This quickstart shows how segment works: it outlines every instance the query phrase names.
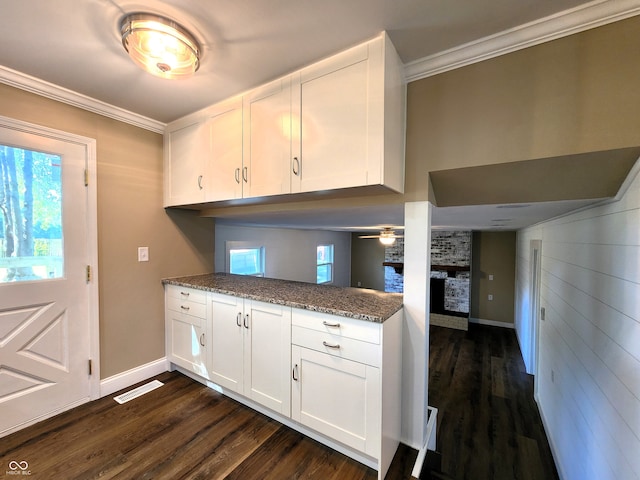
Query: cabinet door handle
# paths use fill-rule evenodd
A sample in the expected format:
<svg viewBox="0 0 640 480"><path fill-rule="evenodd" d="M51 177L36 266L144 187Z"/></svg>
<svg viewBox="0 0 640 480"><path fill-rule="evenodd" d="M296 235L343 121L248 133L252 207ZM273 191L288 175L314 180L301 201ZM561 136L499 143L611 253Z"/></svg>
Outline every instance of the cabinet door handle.
<svg viewBox="0 0 640 480"><path fill-rule="evenodd" d="M247 314L244 316L244 320L243 323L245 328L248 329L249 327L248 323L249 319L249 314Z"/></svg>
<svg viewBox="0 0 640 480"><path fill-rule="evenodd" d="M188 292L181 292L183 291L180 292L182 296L189 297L190 293Z"/></svg>
<svg viewBox="0 0 640 480"><path fill-rule="evenodd" d="M180 308L185 311L189 311L190 309L190 307L182 305L181 306Z"/></svg>
<svg viewBox="0 0 640 480"><path fill-rule="evenodd" d="M340 328L340 323L330 323L326 321L323 321L323 325L327 327L334 328Z"/></svg>
<svg viewBox="0 0 640 480"><path fill-rule="evenodd" d="M298 381L299 380L298 369L298 364L295 364L292 373L292 378L294 381Z"/></svg>
<svg viewBox="0 0 640 480"><path fill-rule="evenodd" d="M203 176L199 174L197 182L198 184L199 189L202 190L203 188L202 184L202 180Z"/></svg>
<svg viewBox="0 0 640 480"><path fill-rule="evenodd" d="M294 175L298 176L300 172L300 162L298 158L299 157L294 157L293 160L293 166L292 170Z"/></svg>
<svg viewBox="0 0 640 480"><path fill-rule="evenodd" d="M243 175L242 173L243 181L246 183L248 183L248 167L244 166L246 167L243 167Z"/></svg>
<svg viewBox="0 0 640 480"><path fill-rule="evenodd" d="M203 332L200 337L200 345L204 347L205 345L204 341L205 337L205 335Z"/></svg>
<svg viewBox="0 0 640 480"><path fill-rule="evenodd" d="M236 168L235 171L235 179L238 184L240 184L240 168Z"/></svg>
<svg viewBox="0 0 640 480"><path fill-rule="evenodd" d="M323 341L323 345L328 348L335 349L340 349L340 345L338 344L330 344L325 341Z"/></svg>
<svg viewBox="0 0 640 480"><path fill-rule="evenodd" d="M241 324L242 313L240 312L238 312L236 319L236 323L238 327L239 327L243 326Z"/></svg>

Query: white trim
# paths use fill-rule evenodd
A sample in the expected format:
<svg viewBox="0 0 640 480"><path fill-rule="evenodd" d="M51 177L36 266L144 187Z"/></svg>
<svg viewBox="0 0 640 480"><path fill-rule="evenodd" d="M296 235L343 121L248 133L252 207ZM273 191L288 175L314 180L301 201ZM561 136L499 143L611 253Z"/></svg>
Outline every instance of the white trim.
<svg viewBox="0 0 640 480"><path fill-rule="evenodd" d="M562 464L558 462L558 458L561 458L558 452L557 446L554 437L550 436L549 432L553 431L549 427L549 422L548 422L541 404L540 399L538 393L534 394L534 399L538 407L538 409L542 422L545 434L547 438L555 465L560 479L564 479L568 478Z"/></svg>
<svg viewBox="0 0 640 480"><path fill-rule="evenodd" d="M597 0L521 25L511 29L410 62L405 65L405 74L408 82L414 81L530 47L635 16L640 14L640 0Z"/></svg>
<svg viewBox="0 0 640 480"><path fill-rule="evenodd" d="M157 133L163 133L166 124L104 102L25 74L0 65L0 82L50 99L86 110L107 117L145 129Z"/></svg>
<svg viewBox="0 0 640 480"><path fill-rule="evenodd" d="M422 471L423 465L427 455L427 450L436 451L437 447L436 442L437 419L438 409L434 407L428 406L428 420L426 430L426 438L422 447L419 451L411 474L412 478L419 478Z"/></svg>
<svg viewBox="0 0 640 480"><path fill-rule="evenodd" d="M105 397L123 389L169 370L169 365L166 356L159 359L118 374L112 376L102 380L100 384L100 396Z"/></svg>
<svg viewBox="0 0 640 480"><path fill-rule="evenodd" d="M515 329L515 323L509 323L498 321L483 319L469 317L469 323L472 323L481 325L499 327L504 328Z"/></svg>

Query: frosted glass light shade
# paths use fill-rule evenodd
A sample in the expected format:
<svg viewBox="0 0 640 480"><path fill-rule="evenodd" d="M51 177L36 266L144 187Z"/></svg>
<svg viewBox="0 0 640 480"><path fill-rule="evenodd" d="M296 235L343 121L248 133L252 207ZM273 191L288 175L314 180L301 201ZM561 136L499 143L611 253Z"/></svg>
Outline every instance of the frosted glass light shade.
<svg viewBox="0 0 640 480"><path fill-rule="evenodd" d="M163 78L172 79L186 77L196 72L200 65L200 46L193 36L184 28L175 22L162 16L142 13L134 13L123 18L120 23L120 29L122 37L122 44L134 62L149 73Z"/></svg>

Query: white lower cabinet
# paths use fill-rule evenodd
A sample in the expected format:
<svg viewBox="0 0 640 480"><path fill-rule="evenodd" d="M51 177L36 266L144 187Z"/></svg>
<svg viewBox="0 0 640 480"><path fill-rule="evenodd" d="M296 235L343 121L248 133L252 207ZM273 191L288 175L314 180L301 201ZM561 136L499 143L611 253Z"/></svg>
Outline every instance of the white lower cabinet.
<svg viewBox="0 0 640 480"><path fill-rule="evenodd" d="M266 407L274 418L289 424L314 437L378 469L378 478L383 479L391 463L400 439L402 310L383 323L368 322L275 304L240 298L235 296L167 285L165 299L167 355L170 362L222 387L223 391L255 408Z"/></svg>
<svg viewBox="0 0 640 480"><path fill-rule="evenodd" d="M228 295L210 293L211 317L212 331L209 379L214 382L283 415L290 416L290 388L291 308L279 305L240 298Z"/></svg>
<svg viewBox="0 0 640 480"><path fill-rule="evenodd" d="M201 291L169 285L167 285L165 294L166 340L167 356L171 362L207 379L208 377L208 342L210 337L209 322L207 322L206 303L207 293Z"/></svg>
<svg viewBox="0 0 640 480"><path fill-rule="evenodd" d="M400 437L401 317L400 311L382 324L350 319L306 310L292 309L292 418L303 425L360 452L374 459L377 463L380 478L384 478L398 446Z"/></svg>

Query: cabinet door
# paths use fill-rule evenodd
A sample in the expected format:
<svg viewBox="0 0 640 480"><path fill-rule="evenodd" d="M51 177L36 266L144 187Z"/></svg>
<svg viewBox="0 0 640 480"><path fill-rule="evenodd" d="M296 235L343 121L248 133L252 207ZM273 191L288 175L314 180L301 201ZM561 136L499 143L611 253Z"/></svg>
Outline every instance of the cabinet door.
<svg viewBox="0 0 640 480"><path fill-rule="evenodd" d="M228 388L239 393L243 393L243 328L243 300L237 297L212 293L209 300L211 307L211 323L212 327L210 347L210 362L209 379L223 387Z"/></svg>
<svg viewBox="0 0 640 480"><path fill-rule="evenodd" d="M379 182L379 172L382 159L380 148L383 133L378 127L382 112L376 105L382 105L383 99L379 97L378 84L382 84L381 72L372 72L373 64L369 57L369 46L365 44L300 71L301 171L298 184L293 190L302 192L361 186Z"/></svg>
<svg viewBox="0 0 640 480"><path fill-rule="evenodd" d="M208 127L204 121L196 121L182 126L178 125L175 129L166 132L164 137L165 159L165 196L164 200L165 206L175 206L199 203L204 200L204 190L206 181L204 168L205 160L209 155L209 136Z"/></svg>
<svg viewBox="0 0 640 480"><path fill-rule="evenodd" d="M244 149L243 154L244 198L290 193L291 143L291 101L290 78L278 80L251 92L244 97Z"/></svg>
<svg viewBox="0 0 640 480"><path fill-rule="evenodd" d="M377 458L379 454L380 444L380 376L378 368L294 345L292 349L293 379L292 386L292 418L297 421L346 445Z"/></svg>
<svg viewBox="0 0 640 480"><path fill-rule="evenodd" d="M249 312L245 325L245 386L244 391L246 396L259 403L273 410L286 416L290 416L291 382L291 307L255 301L245 300L245 314Z"/></svg>
<svg viewBox="0 0 640 480"><path fill-rule="evenodd" d="M236 98L212 108L207 123L208 131L210 138L210 152L207 169L209 175L206 184L206 201L217 201L242 198L243 182L242 153L242 121L243 115L241 98Z"/></svg>
<svg viewBox="0 0 640 480"><path fill-rule="evenodd" d="M205 332L206 328L204 319L191 316L168 310L167 317L169 331L169 359L173 363L189 370L205 378L208 378L207 367L207 347L208 337Z"/></svg>

